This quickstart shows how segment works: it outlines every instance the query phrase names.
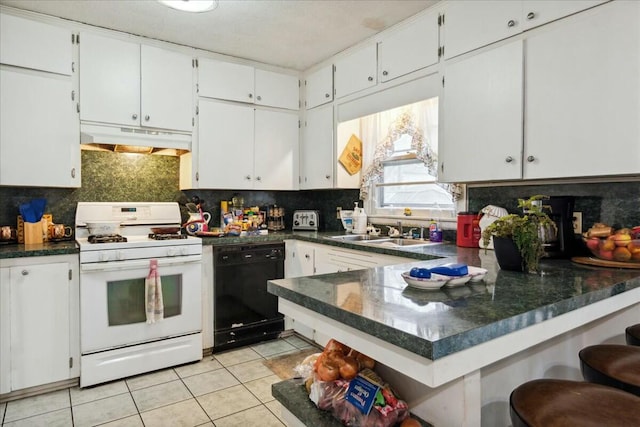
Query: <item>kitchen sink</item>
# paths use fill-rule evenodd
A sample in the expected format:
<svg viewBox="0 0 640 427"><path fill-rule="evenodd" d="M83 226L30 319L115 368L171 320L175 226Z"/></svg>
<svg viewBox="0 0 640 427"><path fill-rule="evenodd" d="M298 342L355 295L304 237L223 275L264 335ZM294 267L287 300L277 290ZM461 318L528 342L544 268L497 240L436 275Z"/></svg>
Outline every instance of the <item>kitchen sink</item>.
<svg viewBox="0 0 640 427"><path fill-rule="evenodd" d="M375 241L362 242L363 244L393 247L397 247L399 246L404 247L425 246L441 244L441 242L434 242L422 240L417 240L397 238L388 238Z"/></svg>
<svg viewBox="0 0 640 427"><path fill-rule="evenodd" d="M347 234L349 235L329 236L324 238L331 240L350 242L371 241L390 240L390 238L383 236L373 236L366 234L361 235L355 234Z"/></svg>

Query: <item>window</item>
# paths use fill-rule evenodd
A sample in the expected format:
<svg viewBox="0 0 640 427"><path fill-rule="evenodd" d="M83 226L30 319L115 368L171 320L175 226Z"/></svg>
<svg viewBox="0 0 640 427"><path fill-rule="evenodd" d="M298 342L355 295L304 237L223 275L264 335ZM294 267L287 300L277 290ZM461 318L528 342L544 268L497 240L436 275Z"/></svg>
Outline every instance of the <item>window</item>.
<svg viewBox="0 0 640 427"><path fill-rule="evenodd" d="M440 217L454 217L455 203L448 189L437 183L438 117L438 96L429 99L367 116L359 119L360 136L363 142L363 177L365 185L362 192L367 198L367 209L371 215L402 215L405 208L410 208L417 216Z"/></svg>

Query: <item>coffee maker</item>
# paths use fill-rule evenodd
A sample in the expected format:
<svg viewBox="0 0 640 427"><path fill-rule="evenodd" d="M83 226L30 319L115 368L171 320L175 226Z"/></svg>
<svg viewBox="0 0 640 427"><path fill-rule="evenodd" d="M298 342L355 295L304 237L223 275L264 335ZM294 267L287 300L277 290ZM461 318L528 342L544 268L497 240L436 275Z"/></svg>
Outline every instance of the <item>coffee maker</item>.
<svg viewBox="0 0 640 427"><path fill-rule="evenodd" d="M542 200L543 210L555 223L557 228L557 240L544 244L546 256L550 258L567 258L573 255L575 239L573 225L573 215L575 203L575 198L572 196L552 196L548 199Z"/></svg>

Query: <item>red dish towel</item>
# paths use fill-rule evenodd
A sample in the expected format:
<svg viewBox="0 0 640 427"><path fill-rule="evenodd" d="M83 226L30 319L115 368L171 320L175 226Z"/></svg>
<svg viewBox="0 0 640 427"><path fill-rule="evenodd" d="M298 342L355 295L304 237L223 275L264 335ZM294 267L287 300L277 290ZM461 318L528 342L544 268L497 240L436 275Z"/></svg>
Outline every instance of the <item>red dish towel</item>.
<svg viewBox="0 0 640 427"><path fill-rule="evenodd" d="M150 262L150 270L145 282L145 295L146 315L147 323L150 324L163 319L164 313L161 279L157 271L158 263L156 259L152 259Z"/></svg>

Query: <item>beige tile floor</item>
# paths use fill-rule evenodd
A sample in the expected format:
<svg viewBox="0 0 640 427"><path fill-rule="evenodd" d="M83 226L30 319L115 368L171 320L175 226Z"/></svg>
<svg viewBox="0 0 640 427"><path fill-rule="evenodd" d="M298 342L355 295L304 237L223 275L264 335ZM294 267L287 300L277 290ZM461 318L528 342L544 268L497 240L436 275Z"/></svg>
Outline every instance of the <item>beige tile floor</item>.
<svg viewBox="0 0 640 427"><path fill-rule="evenodd" d="M306 341L296 335L206 357L199 362L128 378L84 389L72 388L0 404L0 420L3 427L41 426L52 427L82 427L87 426L130 427L179 426L183 427L204 426L226 427L239 426L283 427L284 423L280 418L280 404L271 396L271 384L280 381L279 377L262 363L265 359L311 347Z"/></svg>

